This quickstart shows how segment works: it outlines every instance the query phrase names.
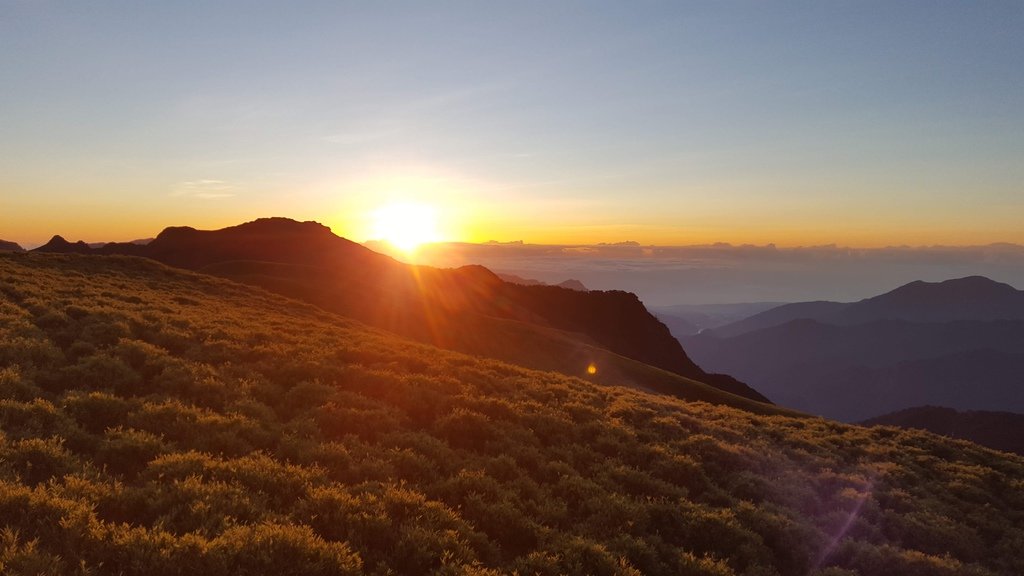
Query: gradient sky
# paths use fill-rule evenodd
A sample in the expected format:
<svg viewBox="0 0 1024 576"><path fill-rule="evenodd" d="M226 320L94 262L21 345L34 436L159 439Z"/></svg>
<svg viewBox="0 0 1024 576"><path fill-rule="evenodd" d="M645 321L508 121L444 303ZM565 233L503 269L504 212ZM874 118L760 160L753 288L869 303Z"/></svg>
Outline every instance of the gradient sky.
<svg viewBox="0 0 1024 576"><path fill-rule="evenodd" d="M410 200L436 204L447 239L546 242L613 242L627 240L666 245L721 241L791 245L833 243L852 245L1024 243L1024 2L764 2L77 2L0 0L0 237L34 245L59 232L70 239L121 240L151 236L168 224L215 228L271 214L317 220L358 241L369 237L368 213L387 201Z"/></svg>

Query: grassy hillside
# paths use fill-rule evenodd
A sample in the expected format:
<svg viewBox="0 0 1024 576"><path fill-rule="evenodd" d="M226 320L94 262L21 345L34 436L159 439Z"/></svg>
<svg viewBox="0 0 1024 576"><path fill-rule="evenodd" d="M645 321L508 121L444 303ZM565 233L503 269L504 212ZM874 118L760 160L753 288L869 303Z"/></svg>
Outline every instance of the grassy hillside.
<svg viewBox="0 0 1024 576"><path fill-rule="evenodd" d="M693 363L666 327L650 314L636 295L619 291L579 291L547 286L522 286L506 283L485 267L472 265L450 270L405 264L334 234L329 228L315 222L299 222L285 218L264 218L217 230L198 230L188 227L170 227L146 244L110 243L94 250L81 241L73 245L58 236L34 252L143 256L170 265L255 285L439 348L479 354L537 369L558 371L574 377L586 373L589 361L580 362L577 354L550 354L544 359L558 358L559 362L538 363L535 350L551 340L551 329L562 331L551 351L564 348L566 343L587 348L597 347L755 401L770 403L764 396L728 375L709 374ZM516 337L507 337L508 320L519 322ZM615 379L629 378L627 373L620 372ZM497 348L501 354L488 354Z"/></svg>
<svg viewBox="0 0 1024 576"><path fill-rule="evenodd" d="M395 309L386 311L386 321L357 308L362 298L352 298L345 290L346 284L365 282L372 285L355 289L379 292L383 289L362 278L341 280L344 275L330 274L313 267L246 261L204 266L202 272L257 286L320 306L326 310L362 319L369 323L442 348L512 363L536 369L581 376L598 383L628 386L671 395L688 400L697 400L737 407L763 414L799 415L796 411L750 398L760 395L737 381L735 388L740 395L723 390L721 386L732 384L727 376L716 376L718 387L614 353L585 334L513 319L468 312L453 314L447 311L436 311L428 315L434 322L421 322L424 304L416 301L410 311L408 297L397 294L390 300ZM587 373L591 365L597 370L594 374Z"/></svg>
<svg viewBox="0 0 1024 576"><path fill-rule="evenodd" d="M0 266L0 574L534 574L967 575L1024 574L1024 459L922 432L850 426L818 419L762 415L483 360L411 343L269 293L139 259L2 254Z"/></svg>

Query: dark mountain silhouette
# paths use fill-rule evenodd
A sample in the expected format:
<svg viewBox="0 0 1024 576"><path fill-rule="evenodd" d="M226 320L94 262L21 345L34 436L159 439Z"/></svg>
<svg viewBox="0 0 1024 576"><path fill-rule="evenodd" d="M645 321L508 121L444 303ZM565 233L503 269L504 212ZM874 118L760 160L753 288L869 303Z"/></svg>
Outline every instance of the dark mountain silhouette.
<svg viewBox="0 0 1024 576"><path fill-rule="evenodd" d="M514 274L504 273L497 273L498 277L504 281L509 283L529 286L548 285L550 284L535 279L525 278ZM578 280L573 279L569 279L554 285L556 286L573 290L584 291L588 291L588 289L583 283Z"/></svg>
<svg viewBox="0 0 1024 576"><path fill-rule="evenodd" d="M538 285L547 285L547 283L535 279L522 277L514 274L497 272L497 274L503 281L515 284L531 286Z"/></svg>
<svg viewBox="0 0 1024 576"><path fill-rule="evenodd" d="M753 302L749 303L701 304L676 305L652 307L651 311L670 328L671 332L678 338L694 335L705 329L713 329L742 320L764 311L781 306L785 303L779 302Z"/></svg>
<svg viewBox="0 0 1024 576"><path fill-rule="evenodd" d="M868 426L882 425L925 430L948 437L968 440L993 449L1024 455L1024 414L995 411L966 411L962 412L949 408L930 406L919 406L865 420L862 424Z"/></svg>
<svg viewBox="0 0 1024 576"><path fill-rule="evenodd" d="M8 241L0 240L0 251L7 252L24 252L25 250L18 243Z"/></svg>
<svg viewBox="0 0 1024 576"><path fill-rule="evenodd" d="M572 290L579 291L586 291L590 290L580 281L575 279L569 279L564 281L557 284L556 286Z"/></svg>
<svg viewBox="0 0 1024 576"><path fill-rule="evenodd" d="M93 252L89 245L82 241L73 243L69 242L59 235L55 235L44 245L31 250L35 252L60 253L67 253L88 254Z"/></svg>
<svg viewBox="0 0 1024 576"><path fill-rule="evenodd" d="M954 406L959 409L1024 411L1024 389L1021 385L1021 376L1024 372L1024 354L984 350L973 350L897 363L879 367L853 366L835 366L826 361L806 361L796 365L766 367L766 371L749 378L742 370L733 373L763 390L779 404L799 410L845 421L854 422L879 414L927 403ZM704 364L713 370L714 365Z"/></svg>
<svg viewBox="0 0 1024 576"><path fill-rule="evenodd" d="M231 278L304 300L384 329L442 347L509 360L528 366L577 374L585 372L595 354L605 359L595 378L634 380L639 385L641 368L610 358L603 350L764 403L768 399L730 376L707 373L692 362L665 326L647 311L634 294L616 291L578 291L552 286L525 286L507 283L481 265L450 269L407 265L338 236L318 223L272 217L211 232L185 227L167 228L148 244L110 243L89 253L143 256L174 266ZM64 251L66 243L53 241L39 251Z"/></svg>
<svg viewBox="0 0 1024 576"><path fill-rule="evenodd" d="M956 409L1024 411L1024 321L1020 305L1021 291L977 276L939 283L914 282L888 293L852 304L818 302L782 306L733 325L744 329L734 336L721 337L731 330L721 329L681 339L693 359L709 370L725 371L747 382L783 405L843 420L854 421L908 407L929 404L950 406ZM780 324L771 323L801 311L817 318L792 319ZM753 330L757 322L771 325Z"/></svg>
<svg viewBox="0 0 1024 576"><path fill-rule="evenodd" d="M815 301L787 304L767 310L731 324L714 328L714 334L720 337L730 337L785 324L794 320L808 319L828 323L838 316L838 313L851 304L825 301Z"/></svg>
<svg viewBox="0 0 1024 576"><path fill-rule="evenodd" d="M692 354L713 366L729 363L745 371L762 371L781 366L798 366L809 361L826 363L837 369L852 366L880 367L903 361L929 358L951 353L982 349L989 349L1007 352L1024 352L1024 321L1011 320L994 322L963 321L934 324L925 324L894 320L888 320L853 326L836 326L812 320L795 320L785 324L725 339L709 334L684 339L684 343Z"/></svg>
<svg viewBox="0 0 1024 576"><path fill-rule="evenodd" d="M715 329L717 335L728 337L782 324L797 319L810 319L833 325L852 325L884 320L904 320L914 322L935 323L962 320L991 320L1024 319L1024 292L981 276L971 276L935 283L915 281L878 296L851 303L821 301L790 304L774 308L732 324Z"/></svg>

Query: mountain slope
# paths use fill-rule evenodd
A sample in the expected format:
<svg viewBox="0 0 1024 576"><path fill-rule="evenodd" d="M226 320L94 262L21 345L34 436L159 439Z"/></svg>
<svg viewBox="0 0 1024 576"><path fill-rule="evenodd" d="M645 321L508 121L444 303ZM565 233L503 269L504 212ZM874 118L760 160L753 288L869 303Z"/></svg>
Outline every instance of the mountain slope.
<svg viewBox="0 0 1024 576"><path fill-rule="evenodd" d="M727 371L761 389L781 405L846 421L858 421L880 414L927 403L971 410L999 410L1024 411L1024 388L1020 385L1024 369L1024 321L925 323L889 321L852 326L835 326L807 320L798 321L725 339L706 334L682 340L694 358L710 369Z"/></svg>
<svg viewBox="0 0 1024 576"><path fill-rule="evenodd" d="M15 252L23 252L24 250L21 246L14 242L0 240L0 251Z"/></svg>
<svg viewBox="0 0 1024 576"><path fill-rule="evenodd" d="M1024 414L995 411L971 411L959 412L953 409L933 406L919 406L865 420L862 425L871 426L883 425L926 430L948 437L965 439L995 449L1024 455Z"/></svg>
<svg viewBox="0 0 1024 576"><path fill-rule="evenodd" d="M1024 459L922 432L850 426L818 419L766 416L529 370L416 344L265 291L132 258L0 254L0 499L2 572L14 574L174 575L279 574L639 574L782 575L918 574L987 576L1024 573L1018 545L1024 538Z"/></svg>
<svg viewBox="0 0 1024 576"><path fill-rule="evenodd" d="M592 361L578 355L566 356L559 365L533 364L529 352L513 350L521 342L546 338L550 328L563 331L562 340L580 339L572 334L584 334L580 346L597 347L760 402L768 402L765 397L732 377L707 373L691 361L667 328L649 313L634 295L623 292L579 291L547 286L522 286L503 282L498 276L478 265L449 270L403 264L331 233L329 228L313 222L298 222L282 218L269 218L215 231L201 231L186 227L167 228L147 245L109 243L93 253L143 256L174 266L197 270L255 284L436 346L479 354L482 349L510 348L502 358L533 367L558 370L569 375L584 374ZM501 336L507 329L507 321L519 322L545 333L532 338L510 340Z"/></svg>

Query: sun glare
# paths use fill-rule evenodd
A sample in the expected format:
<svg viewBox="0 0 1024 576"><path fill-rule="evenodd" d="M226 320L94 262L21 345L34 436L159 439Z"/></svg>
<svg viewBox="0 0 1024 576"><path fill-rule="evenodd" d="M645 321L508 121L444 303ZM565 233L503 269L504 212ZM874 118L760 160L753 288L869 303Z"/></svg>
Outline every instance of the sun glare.
<svg viewBox="0 0 1024 576"><path fill-rule="evenodd" d="M383 240L405 252L414 252L421 244L440 241L437 212L432 206L416 203L395 203L378 208L374 213L374 239Z"/></svg>

